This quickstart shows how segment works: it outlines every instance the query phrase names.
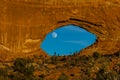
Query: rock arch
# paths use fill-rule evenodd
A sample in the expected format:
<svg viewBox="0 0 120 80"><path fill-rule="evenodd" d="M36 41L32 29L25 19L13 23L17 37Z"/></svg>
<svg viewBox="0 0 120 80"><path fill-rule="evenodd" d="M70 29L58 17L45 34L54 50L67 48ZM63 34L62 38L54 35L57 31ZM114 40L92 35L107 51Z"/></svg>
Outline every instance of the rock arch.
<svg viewBox="0 0 120 80"><path fill-rule="evenodd" d="M91 54L96 51L102 54L111 54L116 52L120 50L120 31L120 9L120 3L116 1L110 0L103 0L95 1L91 0L87 1L72 0L68 2L60 0L56 2L57 1L51 0L53 1L47 0L46 2L42 1L40 2L29 0L26 1L22 0L21 1L17 0L13 0L9 1L10 0L8 0L0 1L1 5L0 6L0 42L9 48L11 52L9 53L14 54L15 54L15 56L19 54L19 56L25 54L23 51L28 49L29 51L26 53L34 53L39 50L40 52L42 52L38 45L35 46L34 49L30 48L24 47L25 42L29 40L32 42L40 44L46 35L46 34L59 27L64 25L71 24L77 25L82 27L91 32L97 35L98 39L96 43L93 46L89 47L81 52L81 54ZM26 40L26 35L29 35L28 40Z"/></svg>

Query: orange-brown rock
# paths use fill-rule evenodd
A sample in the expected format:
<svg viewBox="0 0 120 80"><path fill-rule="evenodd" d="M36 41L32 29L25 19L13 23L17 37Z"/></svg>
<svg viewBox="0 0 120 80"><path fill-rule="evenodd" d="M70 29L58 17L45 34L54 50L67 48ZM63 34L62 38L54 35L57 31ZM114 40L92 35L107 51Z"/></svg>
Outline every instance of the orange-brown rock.
<svg viewBox="0 0 120 80"><path fill-rule="evenodd" d="M25 56L35 53L39 54L38 53L37 51L41 52L40 54L44 52L40 49L39 51L40 45L41 43L47 34L53 30L64 25L71 24L77 25L82 27L91 32L97 35L97 40L95 44L89 47L82 51L81 50L81 54L91 54L96 51L102 54L111 54L120 50L120 4L119 0L0 0L0 50L0 54L4 54L4 51L7 52L8 57L13 56L15 56L13 58L17 56L21 56L21 55Z"/></svg>

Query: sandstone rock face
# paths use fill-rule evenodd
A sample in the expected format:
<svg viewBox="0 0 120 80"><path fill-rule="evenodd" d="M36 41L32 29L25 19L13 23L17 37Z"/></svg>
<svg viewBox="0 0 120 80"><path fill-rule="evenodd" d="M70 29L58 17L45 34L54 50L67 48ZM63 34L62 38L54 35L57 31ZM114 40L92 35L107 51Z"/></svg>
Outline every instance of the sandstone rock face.
<svg viewBox="0 0 120 80"><path fill-rule="evenodd" d="M47 34L53 30L64 25L72 24L77 25L97 35L97 40L95 44L81 51L81 54L91 54L96 51L102 54L111 54L120 50L120 4L119 0L0 0L1 5L0 6L0 46L5 46L0 49L7 51L10 55L18 55L25 54L33 52L33 53L38 50L41 43ZM40 51L42 52L41 48Z"/></svg>

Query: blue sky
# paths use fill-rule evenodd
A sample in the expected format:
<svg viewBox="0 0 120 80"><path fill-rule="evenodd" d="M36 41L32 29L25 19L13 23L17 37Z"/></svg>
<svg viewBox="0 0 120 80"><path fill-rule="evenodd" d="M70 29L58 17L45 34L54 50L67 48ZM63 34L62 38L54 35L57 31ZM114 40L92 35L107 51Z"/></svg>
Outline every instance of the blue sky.
<svg viewBox="0 0 120 80"><path fill-rule="evenodd" d="M60 55L69 55L77 51L79 51L93 44L96 40L96 35L93 34L84 29L74 25L66 25L51 32L47 35L46 36L40 47L47 53L50 55L54 55L55 52Z"/></svg>

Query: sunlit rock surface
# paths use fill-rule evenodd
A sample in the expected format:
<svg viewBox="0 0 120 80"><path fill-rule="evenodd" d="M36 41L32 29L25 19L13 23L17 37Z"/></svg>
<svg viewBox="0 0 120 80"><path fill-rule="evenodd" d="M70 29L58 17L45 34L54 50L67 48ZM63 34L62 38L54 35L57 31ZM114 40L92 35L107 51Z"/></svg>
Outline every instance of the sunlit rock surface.
<svg viewBox="0 0 120 80"><path fill-rule="evenodd" d="M59 27L65 25L70 24L74 24L80 26L93 33L97 35L98 39L96 43L90 47L82 51L81 54L91 54L96 51L102 54L111 54L120 50L120 4L119 0L0 0L1 5L0 6L0 45L3 46L2 51L0 52L2 55L2 52L7 51L8 58L10 54L14 57L21 56L26 56L30 55L34 53L40 54L44 53L39 47L41 43L45 37L46 34Z"/></svg>

